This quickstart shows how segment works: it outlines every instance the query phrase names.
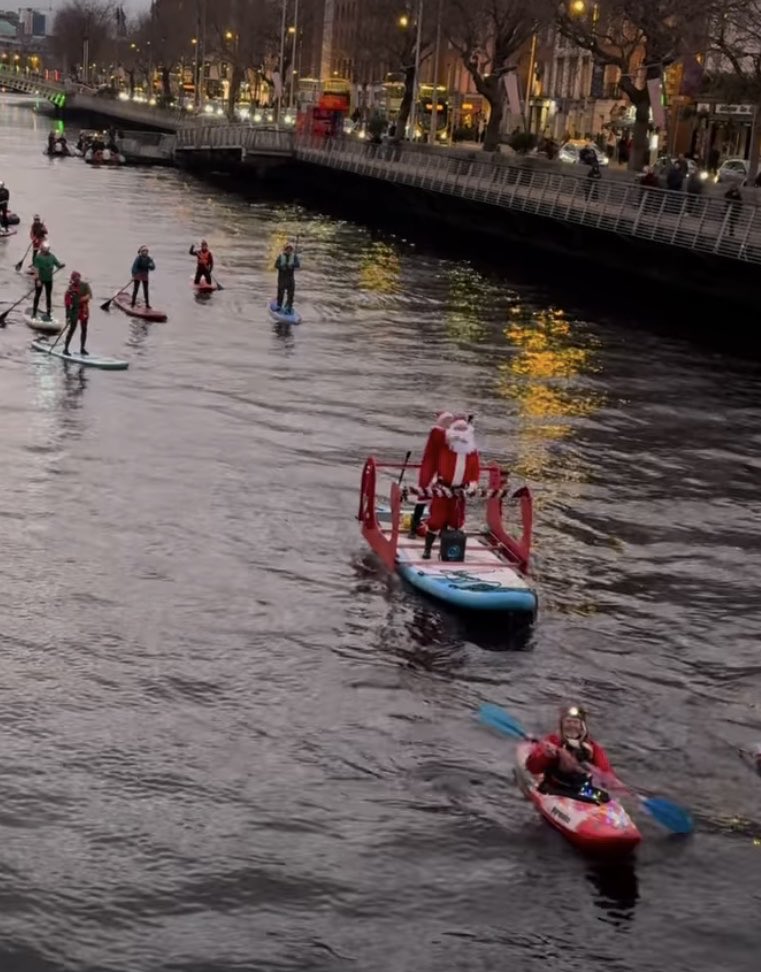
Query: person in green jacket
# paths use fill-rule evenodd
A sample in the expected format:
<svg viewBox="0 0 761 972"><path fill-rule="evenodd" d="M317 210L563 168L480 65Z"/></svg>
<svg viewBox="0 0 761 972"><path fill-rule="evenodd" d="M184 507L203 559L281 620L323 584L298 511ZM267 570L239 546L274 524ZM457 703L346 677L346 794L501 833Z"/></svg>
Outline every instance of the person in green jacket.
<svg viewBox="0 0 761 972"><path fill-rule="evenodd" d="M35 273L35 288L32 317L37 317L41 294L44 287L46 299L46 316L49 321L51 315L53 275L56 269L61 269L66 265L60 262L50 250L48 241L43 241L37 254L33 260L33 266Z"/></svg>

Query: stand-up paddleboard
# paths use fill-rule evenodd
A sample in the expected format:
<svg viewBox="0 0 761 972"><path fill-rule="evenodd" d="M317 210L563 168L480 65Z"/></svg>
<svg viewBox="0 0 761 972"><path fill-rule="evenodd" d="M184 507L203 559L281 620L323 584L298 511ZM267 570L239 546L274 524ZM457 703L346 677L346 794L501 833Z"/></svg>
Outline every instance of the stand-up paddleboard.
<svg viewBox="0 0 761 972"><path fill-rule="evenodd" d="M0 239L4 239L17 234L17 229L0 229Z"/></svg>
<svg viewBox="0 0 761 972"><path fill-rule="evenodd" d="M299 313L293 308L290 313L277 309L277 304L274 300L269 303L268 309L272 319L278 323L291 324L300 324L302 319Z"/></svg>
<svg viewBox="0 0 761 972"><path fill-rule="evenodd" d="M146 308L143 301L138 299L134 307L131 303L131 295L126 291L122 291L113 299L113 303L126 314L133 317L148 321L157 322L163 322L167 320L167 314L161 311L151 308Z"/></svg>
<svg viewBox="0 0 761 972"><path fill-rule="evenodd" d="M108 370L126 370L129 366L129 362L120 359L90 355L85 356L71 351L68 355L64 354L63 349L49 344L43 337L32 342L33 350L53 356L68 362L72 362L86 366Z"/></svg>
<svg viewBox="0 0 761 972"><path fill-rule="evenodd" d="M32 307L28 307L23 314L24 322L33 330L47 334L58 334L63 329L63 325L58 319L42 314L38 314L35 318L32 314Z"/></svg>
<svg viewBox="0 0 761 972"><path fill-rule="evenodd" d="M220 289L215 281L210 284L203 280L196 284L193 277L191 280L191 285L194 291L198 294L210 294Z"/></svg>

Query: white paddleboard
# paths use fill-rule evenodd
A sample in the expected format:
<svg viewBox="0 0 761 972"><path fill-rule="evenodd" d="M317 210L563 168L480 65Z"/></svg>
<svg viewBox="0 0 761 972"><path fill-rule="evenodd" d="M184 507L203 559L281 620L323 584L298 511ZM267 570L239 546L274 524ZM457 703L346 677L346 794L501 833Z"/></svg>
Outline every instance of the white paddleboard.
<svg viewBox="0 0 761 972"><path fill-rule="evenodd" d="M64 361L107 370L126 370L129 366L128 362L120 359L90 355L85 356L71 351L69 355L65 355L62 348L53 346L44 339L36 339L32 344L33 350L59 358Z"/></svg>
<svg viewBox="0 0 761 972"><path fill-rule="evenodd" d="M58 334L63 329L63 325L59 320L54 317L47 318L39 313L37 317L32 317L32 309L30 306L23 314L24 322L33 330L47 334Z"/></svg>
<svg viewBox="0 0 761 972"><path fill-rule="evenodd" d="M290 324L301 324L302 318L294 308L289 314L282 310L277 310L277 305L275 301L271 301L268 306L269 312L273 320L279 323Z"/></svg>

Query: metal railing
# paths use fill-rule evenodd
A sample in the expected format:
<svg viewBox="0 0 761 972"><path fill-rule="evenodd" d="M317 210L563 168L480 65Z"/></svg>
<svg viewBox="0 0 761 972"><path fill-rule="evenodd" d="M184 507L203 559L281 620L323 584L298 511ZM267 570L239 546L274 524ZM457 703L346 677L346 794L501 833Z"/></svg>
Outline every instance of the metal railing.
<svg viewBox="0 0 761 972"><path fill-rule="evenodd" d="M18 92L38 95L46 98L53 95L64 94L66 89L63 83L51 82L43 76L34 73L17 71L14 66L0 63L0 82L4 86Z"/></svg>
<svg viewBox="0 0 761 972"><path fill-rule="evenodd" d="M564 223L571 223L754 264L761 264L761 218L757 205L746 201L733 203L722 198L645 187L620 180L592 180L583 175L534 169L528 166L455 156L442 152L409 152L404 146L391 143L375 144L339 139L297 139L295 156L303 161L501 207L513 211L531 213Z"/></svg>
<svg viewBox="0 0 761 972"><path fill-rule="evenodd" d="M189 150L239 149L244 154L271 154L292 155L294 147L293 132L289 130L265 129L242 125L204 125L185 128L177 132L177 140L176 147L178 151Z"/></svg>

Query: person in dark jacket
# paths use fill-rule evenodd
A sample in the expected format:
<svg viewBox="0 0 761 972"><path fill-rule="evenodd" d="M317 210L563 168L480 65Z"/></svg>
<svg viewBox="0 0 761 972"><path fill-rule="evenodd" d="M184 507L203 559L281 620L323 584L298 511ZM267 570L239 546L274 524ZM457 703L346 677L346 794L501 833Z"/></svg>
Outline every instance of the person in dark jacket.
<svg viewBox="0 0 761 972"><path fill-rule="evenodd" d="M590 166L589 171L585 183L585 198L595 200L597 199L598 192L597 183L601 180L602 176L601 168L596 156Z"/></svg>
<svg viewBox="0 0 761 972"><path fill-rule="evenodd" d="M737 224L740 216L743 203L742 195L738 186L734 184L725 194L726 207L725 212L729 232L729 236L734 237Z"/></svg>
<svg viewBox="0 0 761 972"><path fill-rule="evenodd" d="M0 225L3 230L7 230L9 225L8 220L8 207L10 199L10 193L4 182L0 181Z"/></svg>
<svg viewBox="0 0 761 972"><path fill-rule="evenodd" d="M275 261L274 268L278 272L277 285L276 310L280 311L284 309L286 313L292 312L295 292L295 271L300 269L300 261L293 244L289 242L285 246L282 252ZM285 297L285 306L283 303Z"/></svg>
<svg viewBox="0 0 761 972"><path fill-rule="evenodd" d="M148 247L144 245L139 248L138 253L133 263L131 272L133 281L133 291L131 301L131 306L135 307L140 286L142 283L144 298L145 309L150 309L149 290L149 273L155 271L156 267L153 260L150 256Z"/></svg>

